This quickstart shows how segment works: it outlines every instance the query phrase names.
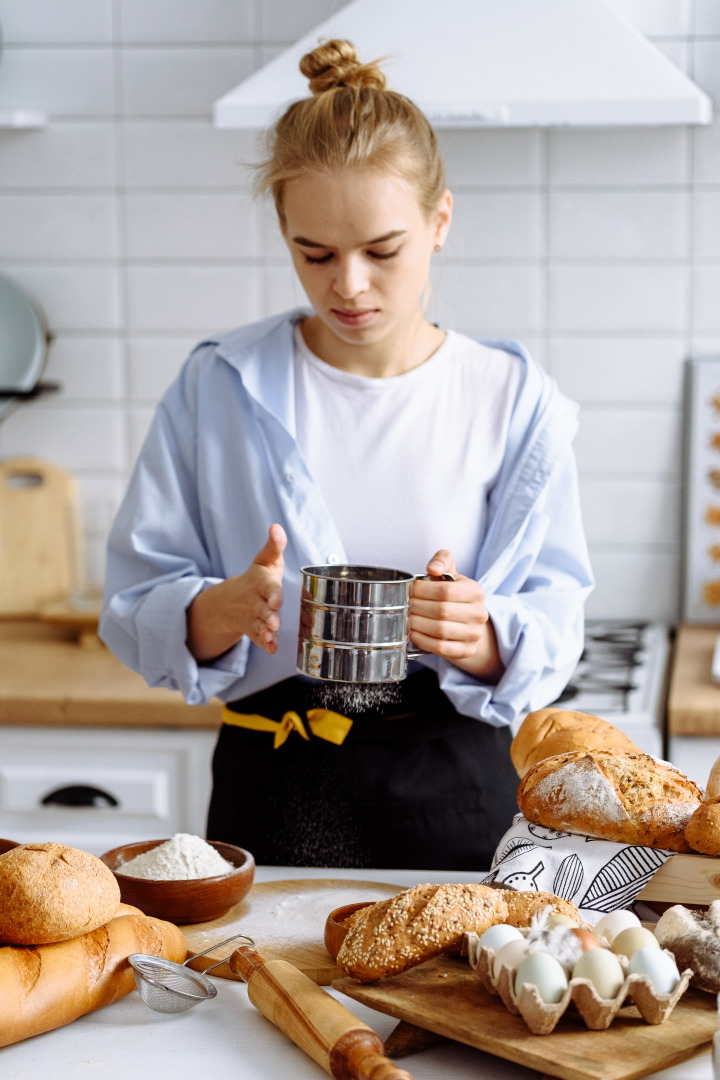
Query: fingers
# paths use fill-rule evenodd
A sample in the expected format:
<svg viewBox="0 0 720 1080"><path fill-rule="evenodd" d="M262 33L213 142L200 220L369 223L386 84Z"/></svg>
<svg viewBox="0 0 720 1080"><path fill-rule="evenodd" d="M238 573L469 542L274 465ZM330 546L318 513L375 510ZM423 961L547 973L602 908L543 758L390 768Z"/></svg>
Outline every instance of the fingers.
<svg viewBox="0 0 720 1080"><path fill-rule="evenodd" d="M484 601L485 594L481 586L472 579L460 575L453 581L414 581L410 609L409 630L412 643L421 648L453 660L464 659L472 654L485 631L489 616Z"/></svg>
<svg viewBox="0 0 720 1080"><path fill-rule="evenodd" d="M426 572L434 577L439 577L446 573L455 577L456 573L454 558L451 552L445 549L441 549L433 555L426 568Z"/></svg>

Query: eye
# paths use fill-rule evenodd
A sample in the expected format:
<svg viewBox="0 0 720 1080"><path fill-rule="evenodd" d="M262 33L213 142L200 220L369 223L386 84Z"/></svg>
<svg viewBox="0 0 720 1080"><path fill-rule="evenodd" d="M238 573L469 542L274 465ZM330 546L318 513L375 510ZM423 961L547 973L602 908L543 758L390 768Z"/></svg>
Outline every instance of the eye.
<svg viewBox="0 0 720 1080"><path fill-rule="evenodd" d="M368 254L372 259L379 260L388 260L394 258L399 252L400 248L397 248L390 252L382 252L369 251Z"/></svg>
<svg viewBox="0 0 720 1080"><path fill-rule="evenodd" d="M305 254L304 255L305 262L309 264L323 264L328 262L332 257L332 253L328 253L322 256L315 257Z"/></svg>

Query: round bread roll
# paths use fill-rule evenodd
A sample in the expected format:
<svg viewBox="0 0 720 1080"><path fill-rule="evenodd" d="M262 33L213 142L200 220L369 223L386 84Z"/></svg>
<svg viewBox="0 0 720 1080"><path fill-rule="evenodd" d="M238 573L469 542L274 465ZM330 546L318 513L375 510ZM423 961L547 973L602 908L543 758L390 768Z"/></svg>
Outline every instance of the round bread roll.
<svg viewBox="0 0 720 1080"><path fill-rule="evenodd" d="M697 852L710 855L720 855L720 797L708 801L707 798L695 811L689 820L685 828L685 838L692 849Z"/></svg>
<svg viewBox="0 0 720 1080"><path fill-rule="evenodd" d="M720 797L720 757L717 758L711 769L705 791L705 801L711 802Z"/></svg>
<svg viewBox="0 0 720 1080"><path fill-rule="evenodd" d="M41 945L65 941L94 930L116 916L120 905L120 889L114 874L100 859L80 849L50 842L20 845L0 856L0 942L13 945Z"/></svg>
<svg viewBox="0 0 720 1080"><path fill-rule="evenodd" d="M628 737L610 724L595 715L567 710L560 710L550 707L528 714L518 731L511 745L511 760L521 780L532 767L545 758L576 751L597 750L616 750L622 753L638 753L642 752Z"/></svg>
<svg viewBox="0 0 720 1080"><path fill-rule="evenodd" d="M567 916L579 925L584 923L583 918L576 906L571 902L550 893L538 891L509 890L499 890L508 907L508 913L504 921L510 925L520 928L530 926L533 915L548 907L552 913Z"/></svg>

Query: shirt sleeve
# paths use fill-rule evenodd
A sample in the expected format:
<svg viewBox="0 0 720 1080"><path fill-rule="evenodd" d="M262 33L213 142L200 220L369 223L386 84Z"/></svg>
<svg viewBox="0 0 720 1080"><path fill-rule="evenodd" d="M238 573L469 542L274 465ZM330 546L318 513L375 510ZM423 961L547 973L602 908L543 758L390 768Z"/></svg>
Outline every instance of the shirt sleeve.
<svg viewBox="0 0 720 1080"><path fill-rule="evenodd" d="M192 375L186 371L165 396L158 407L109 536L104 600L99 635L122 662L143 676L149 685L179 690L189 704L206 704L212 696L220 695L245 673L250 642L245 638L211 665L198 665L186 645L186 611L197 594L221 580L213 566L203 532L196 479L195 437L188 385Z"/></svg>
<svg viewBox="0 0 720 1080"><path fill-rule="evenodd" d="M544 707L554 701L567 684L580 657L584 639L584 603L594 584L582 522L575 459L571 447L558 460L543 496L529 516L502 579L484 600L496 633L505 672L497 685L486 684L444 660L439 663L440 685L459 712L497 726L509 725L522 713Z"/></svg>

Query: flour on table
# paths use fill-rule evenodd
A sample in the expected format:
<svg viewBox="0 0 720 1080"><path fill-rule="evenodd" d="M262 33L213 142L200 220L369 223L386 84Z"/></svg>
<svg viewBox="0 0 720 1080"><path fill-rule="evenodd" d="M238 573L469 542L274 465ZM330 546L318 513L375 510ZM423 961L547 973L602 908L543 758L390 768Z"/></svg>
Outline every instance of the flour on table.
<svg viewBox="0 0 720 1080"><path fill-rule="evenodd" d="M143 853L116 867L117 871L128 876L146 879L163 880L177 880L198 879L225 875L237 869L232 864L223 858L216 849L197 836L184 833L177 833L169 840L148 851Z"/></svg>

